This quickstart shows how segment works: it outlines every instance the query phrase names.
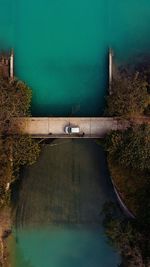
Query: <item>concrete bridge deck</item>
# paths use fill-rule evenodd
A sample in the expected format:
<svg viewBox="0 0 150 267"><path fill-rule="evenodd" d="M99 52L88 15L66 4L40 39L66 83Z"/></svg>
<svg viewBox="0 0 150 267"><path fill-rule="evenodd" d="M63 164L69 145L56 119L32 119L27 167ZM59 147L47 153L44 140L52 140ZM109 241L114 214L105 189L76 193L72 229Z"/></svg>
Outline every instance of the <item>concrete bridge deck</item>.
<svg viewBox="0 0 150 267"><path fill-rule="evenodd" d="M28 118L21 118L15 119L15 124L17 124L23 134L28 134L32 135L33 138L101 138L105 136L106 134L112 130L118 130L124 128L125 128L130 125L127 121L122 123L119 119L108 117L96 117L98 118L90 117L36 117L30 117ZM65 126L71 124L69 125L79 126L80 128L80 133L78 134L70 134L72 135L65 134L64 130Z"/></svg>

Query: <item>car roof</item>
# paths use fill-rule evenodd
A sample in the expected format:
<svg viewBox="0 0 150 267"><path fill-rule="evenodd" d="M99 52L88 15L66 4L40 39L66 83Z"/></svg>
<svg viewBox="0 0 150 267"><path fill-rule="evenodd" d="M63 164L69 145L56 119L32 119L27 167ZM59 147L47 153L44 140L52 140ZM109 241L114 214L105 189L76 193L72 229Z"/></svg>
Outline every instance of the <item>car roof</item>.
<svg viewBox="0 0 150 267"><path fill-rule="evenodd" d="M78 126L77 127L73 126L75 127L69 127L71 128L71 132L74 133L79 133L80 130Z"/></svg>

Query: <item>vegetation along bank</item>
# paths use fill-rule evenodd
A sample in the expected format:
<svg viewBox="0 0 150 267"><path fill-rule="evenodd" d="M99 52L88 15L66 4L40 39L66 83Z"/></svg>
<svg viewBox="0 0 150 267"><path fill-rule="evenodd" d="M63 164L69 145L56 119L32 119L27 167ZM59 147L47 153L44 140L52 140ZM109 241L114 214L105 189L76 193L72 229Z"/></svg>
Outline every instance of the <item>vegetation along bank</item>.
<svg viewBox="0 0 150 267"><path fill-rule="evenodd" d="M113 204L109 204L104 207L104 211L105 215L104 224L106 228L106 232L110 242L114 246L119 250L123 260L120 267L150 267L150 261L150 199L149 195L150 189L150 123L139 125L136 123L140 117L144 117L148 118L150 115L150 66L141 64L131 69L130 66L117 70L114 76L112 88L113 90L113 94L107 97L107 105L106 114L112 116L117 116L129 120L131 126L127 129L123 131L113 131L105 137L104 144L105 149L107 152L107 156L110 174L122 199L129 209L135 215L135 219L128 218L120 213Z"/></svg>
<svg viewBox="0 0 150 267"><path fill-rule="evenodd" d="M10 202L11 190L13 183L14 185L15 180L19 178L19 170L21 166L25 165L29 165L34 163L39 155L40 150L38 143L34 141L31 137L27 135L23 135L19 134L14 136L11 135L12 127L14 127L12 122L14 117L19 117L30 116L31 90L22 82L16 79L12 80L7 79L3 79L3 77L0 77L0 138L0 199L0 262L0 266L9 266L7 260L7 253L6 244L5 240L11 231L11 213Z"/></svg>

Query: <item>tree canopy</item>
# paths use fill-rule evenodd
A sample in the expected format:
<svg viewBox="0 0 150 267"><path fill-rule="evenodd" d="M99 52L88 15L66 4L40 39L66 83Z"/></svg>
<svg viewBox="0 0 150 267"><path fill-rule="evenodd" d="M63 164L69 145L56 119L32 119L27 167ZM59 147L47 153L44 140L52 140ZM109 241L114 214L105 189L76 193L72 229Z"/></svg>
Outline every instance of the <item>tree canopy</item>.
<svg viewBox="0 0 150 267"><path fill-rule="evenodd" d="M19 135L13 136L10 130L13 124L13 119L19 117L30 116L30 112L31 96L32 96L31 91L23 82L16 80L10 81L12 82L6 80L0 79L0 104L1 102L0 109L0 167L1 165L0 174L0 204L2 205L7 197L8 190L7 185L9 184L16 178L15 175L21 165L28 165L33 164L36 160L39 154L39 147L38 143L33 140L30 136L26 135Z"/></svg>
<svg viewBox="0 0 150 267"><path fill-rule="evenodd" d="M115 131L110 132L105 139L104 146L107 152L107 156L110 174L118 191L124 203L135 216L135 220L128 218L121 213L121 216L117 216L111 211L107 209L105 212L105 220L106 233L112 245L119 249L123 260L120 267L150 267L150 233L149 229L150 225L150 199L149 195L150 189L150 124L135 125L140 117L145 115L150 116L150 70L149 59L146 65L145 62L131 68L131 66L120 68L119 71L116 71L112 86L112 94L107 97L107 108L106 113L110 116L116 116L127 119L135 124L125 130Z"/></svg>
<svg viewBox="0 0 150 267"><path fill-rule="evenodd" d="M122 258L122 262L120 266L121 267L149 267L150 265L150 236L149 231L145 231L145 227L141 227L141 223L138 219L137 221L126 218L118 211L117 210L117 215L116 217L116 212L114 208L108 202L109 208L104 207L104 225L106 230L106 234L109 239L111 245L115 246L115 248L119 250L121 254Z"/></svg>
<svg viewBox="0 0 150 267"><path fill-rule="evenodd" d="M9 119L12 117L25 116L29 115L29 111L31 100L31 95L32 97L31 91L28 86L26 86L23 82L16 80L15 80L11 82L5 81L7 80L0 79L0 104L1 102L0 109L0 121Z"/></svg>
<svg viewBox="0 0 150 267"><path fill-rule="evenodd" d="M150 125L146 125L142 124L144 125L140 125L129 128L127 130L123 131L114 131L109 134L106 138L105 146L107 151L109 155L113 160L117 162L125 168L130 168L144 171L149 170L150 172Z"/></svg>
<svg viewBox="0 0 150 267"><path fill-rule="evenodd" d="M23 82L16 80L9 82L6 80L0 79L0 104L1 102L0 109L0 131L1 133L5 133L8 129L10 127L11 121L13 117L18 117L29 116L30 114L30 108L31 98L32 96L31 91Z"/></svg>
<svg viewBox="0 0 150 267"><path fill-rule="evenodd" d="M112 89L113 93L107 97L107 106L106 113L111 116L119 116L128 118L129 117L133 117L141 115L143 115L146 109L148 109L148 105L150 104L150 96L148 92L148 85L149 85L147 80L145 77L141 77L138 72L133 73L135 74L131 74L124 72L120 73L119 71L115 77L114 77L112 85Z"/></svg>
<svg viewBox="0 0 150 267"><path fill-rule="evenodd" d="M106 229L106 233L111 242L120 252L123 258L122 267L150 267L150 235L149 231L150 221L150 200L149 196L150 188L150 125L146 125L137 125L124 131L113 131L105 138L105 147L107 151L109 168L111 177L112 177L120 195L127 207L133 212L136 217L135 221L122 216L121 217L115 216L112 212L109 216L106 212L106 221L105 225Z"/></svg>

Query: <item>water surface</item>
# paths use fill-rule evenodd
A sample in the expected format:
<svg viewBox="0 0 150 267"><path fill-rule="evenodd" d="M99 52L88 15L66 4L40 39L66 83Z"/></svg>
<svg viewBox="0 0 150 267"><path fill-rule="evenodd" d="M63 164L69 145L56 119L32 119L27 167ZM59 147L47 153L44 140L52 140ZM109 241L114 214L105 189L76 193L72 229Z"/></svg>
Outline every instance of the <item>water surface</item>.
<svg viewBox="0 0 150 267"><path fill-rule="evenodd" d="M114 50L118 60L122 62L128 61L130 57L138 57L143 53L149 52L150 42L149 36L150 32L150 4L149 0L128 0L124 1L114 0L31 0L0 0L1 13L0 22L0 47L4 48L9 47L14 47L15 53L15 71L17 76L27 82L33 90L33 99L32 110L34 115L80 115L91 116L100 115L103 111L105 100L105 96L107 89L107 74L108 66L107 62L108 48L111 46Z"/></svg>
<svg viewBox="0 0 150 267"><path fill-rule="evenodd" d="M26 231L25 230L17 233L17 242L18 242L15 246L16 249L13 255L12 254L13 267L79 267L117 267L118 262L119 262L117 254L110 248L106 242L105 236L101 229L87 229L81 227L80 229L60 229L62 228L35 230L31 229Z"/></svg>
<svg viewBox="0 0 150 267"><path fill-rule="evenodd" d="M127 0L123 1L115 0L0 0L1 15L0 20L0 48L7 49L14 48L15 54L15 74L26 82L33 90L32 115L98 116L102 113L105 103L105 95L107 91L108 65L108 48L113 47L119 63L133 61L143 54L149 53L150 41L150 0ZM109 176L105 168L103 170L104 154L99 153L96 147L90 144L69 144L68 148L62 146L55 151L47 150L42 154L39 162L30 169L26 170L17 215L17 222L16 245L14 267L116 267L118 258L114 252L106 243L99 216L102 205L112 194L112 188L109 182ZM55 231L50 227L67 224L74 225L73 229L59 228ZM92 230L93 224L98 228ZM87 228L90 223L91 229ZM78 182L82 180L82 185Z"/></svg>
<svg viewBox="0 0 150 267"><path fill-rule="evenodd" d="M13 267L76 267L116 267L119 260L118 254L107 243L102 224L102 218L101 211L105 201L115 200L103 150L94 141L86 140L57 140L43 147L41 155L37 163L31 167L24 170L23 179L18 201L16 217L16 229L14 233L16 241L14 245L12 257L13 263Z"/></svg>

